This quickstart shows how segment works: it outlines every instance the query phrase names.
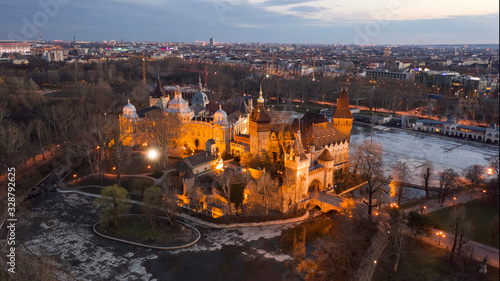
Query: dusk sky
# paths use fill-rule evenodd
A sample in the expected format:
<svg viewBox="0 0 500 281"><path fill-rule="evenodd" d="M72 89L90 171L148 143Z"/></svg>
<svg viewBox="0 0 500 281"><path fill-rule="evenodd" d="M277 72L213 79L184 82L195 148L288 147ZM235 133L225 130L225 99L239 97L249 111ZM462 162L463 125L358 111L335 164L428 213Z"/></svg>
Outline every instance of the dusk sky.
<svg viewBox="0 0 500 281"><path fill-rule="evenodd" d="M424 0L362 0L358 1L332 0L189 0L182 1L162 0L39 0L2 1L0 5L0 39L19 39L31 40L38 39L40 31L44 40L72 40L74 35L80 40L105 40L181 42L206 41L211 37L220 42L305 43L354 44L478 44L499 42L499 0L466 1L462 0L442 0L438 1Z"/></svg>

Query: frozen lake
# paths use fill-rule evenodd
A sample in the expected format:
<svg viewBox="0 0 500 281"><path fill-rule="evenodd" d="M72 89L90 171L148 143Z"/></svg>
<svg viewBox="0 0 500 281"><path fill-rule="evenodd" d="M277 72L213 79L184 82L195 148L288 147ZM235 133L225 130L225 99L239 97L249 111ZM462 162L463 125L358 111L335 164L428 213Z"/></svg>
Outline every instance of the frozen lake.
<svg viewBox="0 0 500 281"><path fill-rule="evenodd" d="M450 168L454 170L462 176L465 168L471 165L477 164L487 166L489 161L492 156L499 155L499 150L498 146L477 142L470 141L423 133L393 129L389 131L383 132L374 130L373 141L381 144L383 148L383 157L385 168L385 172L387 176L392 175L392 165L397 161L406 162L413 174L411 181L415 184L421 185L421 178L419 177L421 166L428 160L434 163L435 173L438 173ZM370 130L369 126L359 125L355 124L352 130L350 148L351 156L354 151L356 146L361 143L366 139L370 139ZM416 197L423 197L423 191L412 189ZM432 184L437 187L437 178L435 177Z"/></svg>

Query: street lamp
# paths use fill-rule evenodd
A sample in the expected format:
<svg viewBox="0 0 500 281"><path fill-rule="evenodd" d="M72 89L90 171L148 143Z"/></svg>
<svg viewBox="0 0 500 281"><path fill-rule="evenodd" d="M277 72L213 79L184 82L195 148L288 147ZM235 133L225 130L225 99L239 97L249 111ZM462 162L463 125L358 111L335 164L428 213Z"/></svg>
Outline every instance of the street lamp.
<svg viewBox="0 0 500 281"><path fill-rule="evenodd" d="M158 152L156 150L152 149L148 151L148 157L153 160L157 158L158 156Z"/></svg>
<svg viewBox="0 0 500 281"><path fill-rule="evenodd" d="M455 203L457 199L457 198L455 195L453 198L453 205L455 205Z"/></svg>
<svg viewBox="0 0 500 281"><path fill-rule="evenodd" d="M494 170L492 169L494 168L488 168L487 171L488 176L489 175L493 175Z"/></svg>
<svg viewBox="0 0 500 281"><path fill-rule="evenodd" d="M447 236L441 231L437 232L436 231L436 235L438 236L438 247L440 244L441 237L445 238Z"/></svg>

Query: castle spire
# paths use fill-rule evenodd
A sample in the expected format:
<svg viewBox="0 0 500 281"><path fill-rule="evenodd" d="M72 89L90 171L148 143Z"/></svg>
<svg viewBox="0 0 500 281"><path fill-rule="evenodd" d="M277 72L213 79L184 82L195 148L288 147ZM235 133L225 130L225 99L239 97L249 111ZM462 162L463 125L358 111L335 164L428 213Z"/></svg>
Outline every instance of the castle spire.
<svg viewBox="0 0 500 281"><path fill-rule="evenodd" d="M264 103L264 99L262 95L263 94L262 91L262 83L260 83L260 87L259 98L257 99L258 103Z"/></svg>

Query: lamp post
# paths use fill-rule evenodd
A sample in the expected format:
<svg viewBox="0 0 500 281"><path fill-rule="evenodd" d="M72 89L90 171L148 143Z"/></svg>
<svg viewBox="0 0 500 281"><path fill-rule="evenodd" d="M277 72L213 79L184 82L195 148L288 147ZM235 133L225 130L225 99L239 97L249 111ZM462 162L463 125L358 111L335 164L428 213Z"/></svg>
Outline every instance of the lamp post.
<svg viewBox="0 0 500 281"><path fill-rule="evenodd" d="M457 199L457 198L455 195L453 198L453 206L454 206Z"/></svg>
<svg viewBox="0 0 500 281"><path fill-rule="evenodd" d="M436 231L436 235L438 236L438 247L440 244L441 237L445 238L447 236L441 231L437 232Z"/></svg>
<svg viewBox="0 0 500 281"><path fill-rule="evenodd" d="M159 154L157 150L155 149L151 149L147 152L147 156L151 161L155 161L158 158ZM151 166L148 166L148 170L150 167Z"/></svg>

